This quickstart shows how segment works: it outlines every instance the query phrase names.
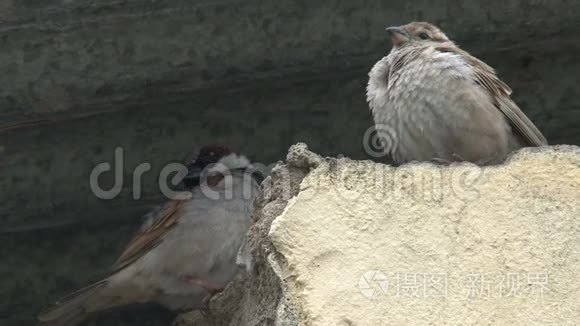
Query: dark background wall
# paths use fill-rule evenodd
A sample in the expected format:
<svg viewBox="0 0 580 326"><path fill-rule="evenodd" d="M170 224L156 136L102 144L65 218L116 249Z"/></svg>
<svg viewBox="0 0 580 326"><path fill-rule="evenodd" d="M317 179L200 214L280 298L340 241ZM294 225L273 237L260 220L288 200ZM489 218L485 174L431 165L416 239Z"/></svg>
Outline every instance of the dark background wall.
<svg viewBox="0 0 580 326"><path fill-rule="evenodd" d="M313 150L328 155L344 154L357 159L368 158L362 147L363 133L373 124L364 99L367 70L389 50L383 27L420 19L436 23L467 50L494 66L514 91L515 100L553 143L580 144L580 98L577 85L580 73L579 2L562 0L420 1L323 1L141 0L1 0L0 5L0 245L0 325L33 325L36 312L43 306L74 289L106 275L108 267L140 221L140 214L163 200L157 188L156 176L165 163L179 161L203 143L225 142L265 164L282 159L289 145L305 140ZM99 162L112 162L116 146L125 149L125 185L118 199L100 201L89 189L89 173ZM106 325L166 325L167 315L137 317L134 312L113 314ZM153 170L144 177L143 199L131 200L131 172L141 162L151 162Z"/></svg>

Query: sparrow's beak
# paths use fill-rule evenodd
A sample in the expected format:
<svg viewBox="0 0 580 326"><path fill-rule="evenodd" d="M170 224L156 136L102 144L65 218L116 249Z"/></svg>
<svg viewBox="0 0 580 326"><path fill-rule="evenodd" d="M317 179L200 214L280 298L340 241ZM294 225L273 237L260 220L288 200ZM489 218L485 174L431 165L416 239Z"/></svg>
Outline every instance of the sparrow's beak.
<svg viewBox="0 0 580 326"><path fill-rule="evenodd" d="M408 33L400 27L387 27L386 30L394 46L397 46L404 43L408 41L409 39Z"/></svg>
<svg viewBox="0 0 580 326"><path fill-rule="evenodd" d="M202 169L199 164L196 164L196 161L194 161L187 165L188 172L186 176L182 179L183 184L188 188L191 188L196 186L200 184L200 179L203 171L203 167Z"/></svg>

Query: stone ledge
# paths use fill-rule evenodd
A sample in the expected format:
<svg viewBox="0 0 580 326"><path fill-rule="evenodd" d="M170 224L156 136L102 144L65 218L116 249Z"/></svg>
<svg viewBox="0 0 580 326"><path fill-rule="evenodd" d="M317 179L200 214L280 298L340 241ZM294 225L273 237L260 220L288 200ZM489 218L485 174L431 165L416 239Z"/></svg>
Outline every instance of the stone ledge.
<svg viewBox="0 0 580 326"><path fill-rule="evenodd" d="M459 324L490 325L504 324L541 325L548 324L571 325L580 323L580 259L578 255L580 248L580 149L572 145L520 150L503 166L480 168L471 164L454 164L450 168L421 163L410 164L397 168L371 162L345 159L324 159L308 151L305 145L298 144L290 149L286 164L279 163L265 184L255 212L256 224L251 230L244 260L251 262L250 274L232 283L224 293L212 299L210 316L187 314L180 318L178 325L403 325Z"/></svg>

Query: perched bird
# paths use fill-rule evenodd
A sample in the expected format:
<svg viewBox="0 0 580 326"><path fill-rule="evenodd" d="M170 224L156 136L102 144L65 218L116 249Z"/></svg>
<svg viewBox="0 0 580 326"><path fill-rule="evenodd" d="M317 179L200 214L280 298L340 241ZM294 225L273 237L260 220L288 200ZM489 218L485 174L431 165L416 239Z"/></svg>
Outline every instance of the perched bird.
<svg viewBox="0 0 580 326"><path fill-rule="evenodd" d="M145 222L114 265L110 276L76 292L61 300L52 308L40 314L39 319L42 325L77 325L94 313L114 307L132 303L157 302L173 310L188 310L202 308L209 297L222 290L241 268L236 265L236 257L251 223L253 200L261 179L259 172L255 170L246 157L235 154L225 146L213 145L201 148L197 159L188 166L188 174L183 181L188 187L189 198L170 200L145 216Z"/></svg>
<svg viewBox="0 0 580 326"><path fill-rule="evenodd" d="M386 28L393 46L389 54L376 63L369 73L369 80L367 88L367 99L374 118L375 128L383 146L383 152L391 156L394 162L400 164L412 161L469 161L480 165L495 164L503 161L511 151L523 147L548 145L542 134L510 98L511 89L498 78L494 69L455 45L440 29L426 22L413 22L407 25Z"/></svg>

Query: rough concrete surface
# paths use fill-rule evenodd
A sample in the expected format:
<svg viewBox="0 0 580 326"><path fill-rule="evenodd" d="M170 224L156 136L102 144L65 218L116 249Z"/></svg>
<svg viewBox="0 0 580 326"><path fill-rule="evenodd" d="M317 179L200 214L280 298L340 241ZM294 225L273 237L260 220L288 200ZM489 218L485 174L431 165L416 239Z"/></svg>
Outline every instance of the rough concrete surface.
<svg viewBox="0 0 580 326"><path fill-rule="evenodd" d="M303 144L291 148L286 165L279 164L266 187L256 213L257 223L252 232L251 252L256 261L254 273L246 279L240 296L253 299L240 306L233 304L224 310L219 296L212 303L214 313L225 316L232 313L237 319L224 325L259 325L255 318L248 324L238 316L254 317L268 315L268 325L579 325L580 318L580 149L572 145L519 150L505 165L482 168L469 164L454 164L449 167L430 164L409 164L398 168L366 161L352 161L348 159L323 159L307 150ZM264 302L262 296L267 297L268 309L277 307L278 299L283 298L292 313L292 322L276 320L274 312L257 311L257 306ZM269 287L259 288L261 274L255 270L267 271ZM182 325L212 325L198 321Z"/></svg>

